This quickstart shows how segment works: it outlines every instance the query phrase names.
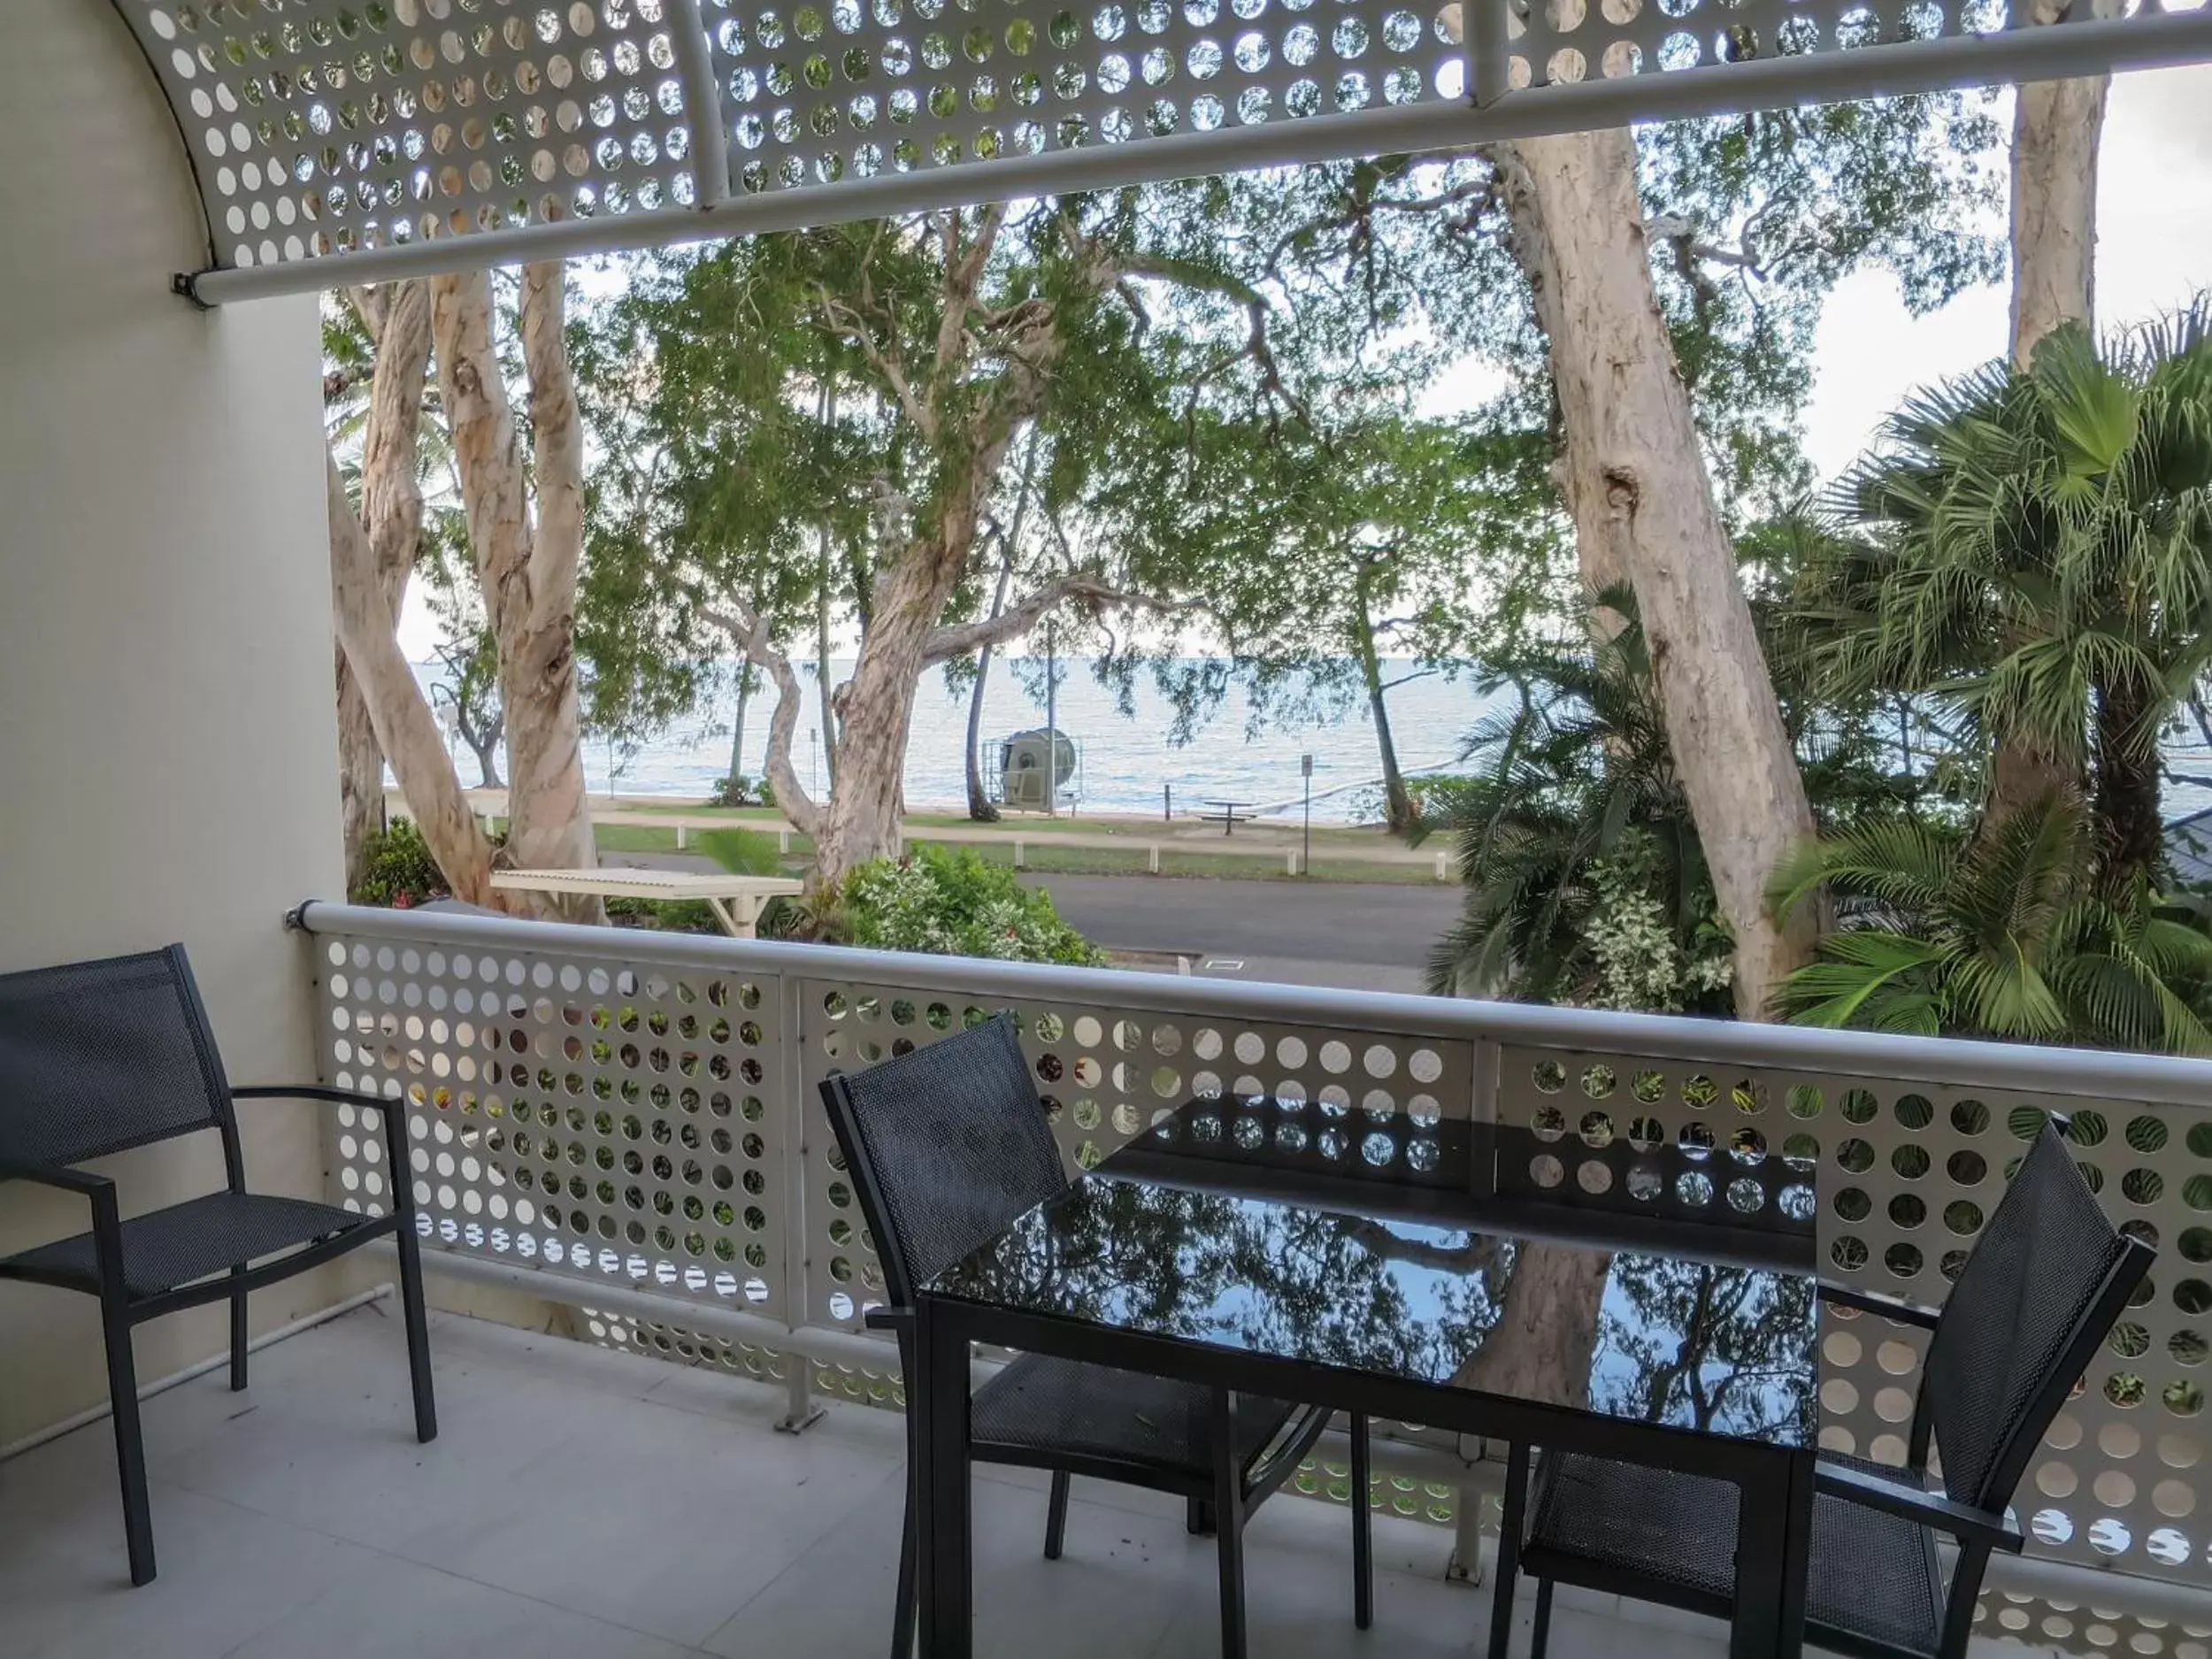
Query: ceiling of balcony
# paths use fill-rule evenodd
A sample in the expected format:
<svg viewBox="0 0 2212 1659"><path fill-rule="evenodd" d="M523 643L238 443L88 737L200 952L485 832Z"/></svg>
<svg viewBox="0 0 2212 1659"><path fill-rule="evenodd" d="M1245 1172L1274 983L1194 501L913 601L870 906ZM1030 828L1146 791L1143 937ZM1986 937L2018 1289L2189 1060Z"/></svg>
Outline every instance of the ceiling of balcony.
<svg viewBox="0 0 2212 1659"><path fill-rule="evenodd" d="M2212 12L2128 4L2042 27L2008 28L2005 0L116 0L176 114L207 211L211 256L194 290L208 303L480 264L835 221L984 200L1362 154L1446 148L1627 121L2212 58Z"/></svg>

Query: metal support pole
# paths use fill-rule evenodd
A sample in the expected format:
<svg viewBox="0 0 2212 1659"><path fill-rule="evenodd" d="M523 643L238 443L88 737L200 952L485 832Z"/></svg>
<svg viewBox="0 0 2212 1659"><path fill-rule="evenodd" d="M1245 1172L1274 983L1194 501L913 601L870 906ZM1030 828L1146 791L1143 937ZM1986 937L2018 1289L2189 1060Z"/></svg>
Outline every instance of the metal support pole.
<svg viewBox="0 0 2212 1659"><path fill-rule="evenodd" d="M696 208L705 211L728 199L729 192L727 139L710 43L696 0L670 0L671 38L692 138Z"/></svg>
<svg viewBox="0 0 2212 1659"><path fill-rule="evenodd" d="M787 1391L787 1414L774 1425L778 1432L797 1434L803 1432L824 1416L824 1408L811 1386L813 1362L806 1354L788 1350L782 1356L785 1370L784 1380Z"/></svg>

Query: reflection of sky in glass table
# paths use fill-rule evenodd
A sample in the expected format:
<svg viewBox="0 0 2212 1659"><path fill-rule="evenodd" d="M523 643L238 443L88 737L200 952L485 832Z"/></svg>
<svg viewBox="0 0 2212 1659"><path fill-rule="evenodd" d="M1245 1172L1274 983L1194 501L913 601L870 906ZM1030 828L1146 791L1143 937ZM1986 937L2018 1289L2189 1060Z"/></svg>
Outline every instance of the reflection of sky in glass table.
<svg viewBox="0 0 2212 1659"><path fill-rule="evenodd" d="M1810 1280L1795 1273L1548 1240L1539 1241L1358 1212L1359 1190L1327 1201L1338 1209L1095 1175L1027 1214L1001 1239L933 1281L938 1294L1432 1384L1451 1384L1480 1353L1516 1294L1526 1294L1546 1267L1605 1271L1587 1386L1591 1408L1609 1415L1780 1443L1809 1443L1814 1431L1815 1326Z"/></svg>

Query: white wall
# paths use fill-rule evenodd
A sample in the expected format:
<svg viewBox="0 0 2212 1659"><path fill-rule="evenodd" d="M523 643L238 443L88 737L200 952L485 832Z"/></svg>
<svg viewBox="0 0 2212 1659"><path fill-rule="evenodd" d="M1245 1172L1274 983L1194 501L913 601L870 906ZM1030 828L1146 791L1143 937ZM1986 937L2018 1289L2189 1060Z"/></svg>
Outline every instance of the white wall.
<svg viewBox="0 0 2212 1659"><path fill-rule="evenodd" d="M310 1079L314 1075L303 942L281 931L282 913L303 896L336 894L342 886L315 302L273 301L204 315L166 292L170 273L204 263L204 230L177 131L119 17L101 0L5 0L7 49L0 58L0 970L186 941L235 1082ZM92 1299L0 1284L0 1445L99 1401L105 1394ZM321 1192L322 1128L311 1107L247 1107L249 1175L265 1190ZM204 1135L187 1152L153 1148L111 1162L128 1210L219 1187L219 1148ZM142 1327L137 1351L142 1380L165 1374L221 1348L220 1309ZM81 1202L0 1184L0 1254L84 1225ZM332 1299L328 1279L313 1275L257 1297L257 1324L278 1324Z"/></svg>

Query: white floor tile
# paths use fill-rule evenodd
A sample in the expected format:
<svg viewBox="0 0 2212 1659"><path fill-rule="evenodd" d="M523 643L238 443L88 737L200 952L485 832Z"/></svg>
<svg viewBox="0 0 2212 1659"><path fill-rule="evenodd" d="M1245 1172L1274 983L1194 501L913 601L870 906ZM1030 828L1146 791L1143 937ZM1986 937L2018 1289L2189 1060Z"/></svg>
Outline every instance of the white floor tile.
<svg viewBox="0 0 2212 1659"><path fill-rule="evenodd" d="M157 1481L150 1491L158 1576L150 1586L131 1586L119 1506L111 1473L68 1499L42 1503L42 1531L0 1545L0 1653L20 1659L219 1659L326 1589L370 1553Z"/></svg>
<svg viewBox="0 0 2212 1659"><path fill-rule="evenodd" d="M229 1659L680 1659L687 1650L634 1631L622 1629L522 1596L388 1556L371 1555L346 1570L338 1583L319 1597L269 1627L234 1653Z"/></svg>
<svg viewBox="0 0 2212 1659"><path fill-rule="evenodd" d="M718 1425L699 1415L636 1402L595 1414L579 1414L570 1434L498 1484L491 1503L471 1502L464 1518L429 1513L397 1549L405 1556L620 1624L695 1646L883 1484L887 1460L871 1448L814 1431L802 1437Z"/></svg>
<svg viewBox="0 0 2212 1659"><path fill-rule="evenodd" d="M781 1389L450 1317L433 1323L442 1435L427 1448L413 1442L403 1344L396 1317L365 1310L256 1356L253 1388L234 1397L218 1372L149 1403L145 1415L161 1578L146 1591L128 1588L111 1429L102 1422L0 1466L0 1659L671 1659L700 1648L728 1659L875 1659L887 1651L903 1500L903 1426L895 1414L841 1406L800 1436L777 1433ZM1041 1559L1048 1479L1042 1472L979 1465L974 1484L977 1659L1214 1659L1219 1633L1215 1544L1186 1535L1179 1498L1079 1479L1062 1562ZM1343 1508L1278 1495L1247 1534L1247 1610L1255 1659L1466 1659L1486 1648L1492 1594L1445 1582L1450 1533L1413 1522L1377 1518L1377 1624L1363 1635L1352 1625L1350 1517ZM1553 1659L1722 1659L1722 1625L1562 1586L1554 1623ZM1526 1652L1533 1587L1525 1585L1516 1608L1515 1659ZM1974 1653L2010 1659L2042 1650L1988 1642Z"/></svg>

